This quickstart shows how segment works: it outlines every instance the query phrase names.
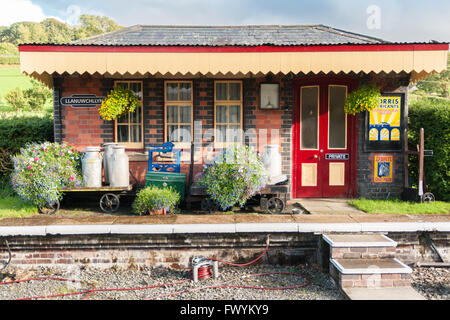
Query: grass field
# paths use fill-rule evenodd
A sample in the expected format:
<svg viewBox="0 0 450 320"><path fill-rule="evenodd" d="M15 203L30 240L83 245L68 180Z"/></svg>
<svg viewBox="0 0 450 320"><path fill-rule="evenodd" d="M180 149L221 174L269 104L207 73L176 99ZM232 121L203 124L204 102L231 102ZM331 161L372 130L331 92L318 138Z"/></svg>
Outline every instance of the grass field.
<svg viewBox="0 0 450 320"><path fill-rule="evenodd" d="M18 87L23 90L30 88L32 85L29 77L25 75L20 73L19 66L0 65L0 118L6 118L14 116L28 116L33 115L40 116L44 116L52 113L52 107L53 109L51 98L44 106L43 110L35 111L19 111L14 109L5 102L4 96L11 90Z"/></svg>
<svg viewBox="0 0 450 320"><path fill-rule="evenodd" d="M0 69L0 96L4 97L4 95L12 89L18 87L22 89L26 89L31 87L31 82L29 77L25 75L20 73L20 70L18 66L2 66Z"/></svg>
<svg viewBox="0 0 450 320"><path fill-rule="evenodd" d="M422 214L450 214L450 203L447 202L437 201L430 203L417 203L398 200L374 200L360 199L356 199L349 202L349 203L358 209L370 214L409 214L413 215Z"/></svg>

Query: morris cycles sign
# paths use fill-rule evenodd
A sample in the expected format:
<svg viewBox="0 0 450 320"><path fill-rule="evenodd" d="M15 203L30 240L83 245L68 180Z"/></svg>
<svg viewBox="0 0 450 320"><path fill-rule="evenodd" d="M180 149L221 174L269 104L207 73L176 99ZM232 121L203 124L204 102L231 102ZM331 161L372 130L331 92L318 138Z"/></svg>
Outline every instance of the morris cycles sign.
<svg viewBox="0 0 450 320"><path fill-rule="evenodd" d="M70 106L76 108L86 108L95 107L101 104L105 97L101 97L97 96L94 94L74 94L69 97L62 97L60 100L61 104L65 106Z"/></svg>

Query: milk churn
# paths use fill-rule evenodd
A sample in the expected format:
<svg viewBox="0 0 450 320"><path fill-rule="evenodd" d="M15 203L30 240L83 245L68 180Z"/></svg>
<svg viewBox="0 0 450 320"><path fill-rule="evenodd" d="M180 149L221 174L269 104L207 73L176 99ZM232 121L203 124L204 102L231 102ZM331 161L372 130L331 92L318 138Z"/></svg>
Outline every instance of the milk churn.
<svg viewBox="0 0 450 320"><path fill-rule="evenodd" d="M269 180L269 184L273 184L278 183L287 179L286 175L282 175L282 160L281 155L278 150L279 150L279 145L268 145L264 148L266 149L261 159L266 170Z"/></svg>
<svg viewBox="0 0 450 320"><path fill-rule="evenodd" d="M117 145L113 147L113 153L110 159L111 159L110 163L111 167L109 178L111 187L129 187L129 159L125 151L125 147L123 146Z"/></svg>
<svg viewBox="0 0 450 320"><path fill-rule="evenodd" d="M85 153L82 159L82 165L83 185L86 187L102 187L102 159L99 152L101 147L89 146L85 148Z"/></svg>
<svg viewBox="0 0 450 320"><path fill-rule="evenodd" d="M111 159L113 152L113 146L117 145L117 143L112 142L110 143L104 143L103 145L104 151L103 158L103 162L104 176L105 184L109 184L110 182L110 175L109 175L111 164Z"/></svg>

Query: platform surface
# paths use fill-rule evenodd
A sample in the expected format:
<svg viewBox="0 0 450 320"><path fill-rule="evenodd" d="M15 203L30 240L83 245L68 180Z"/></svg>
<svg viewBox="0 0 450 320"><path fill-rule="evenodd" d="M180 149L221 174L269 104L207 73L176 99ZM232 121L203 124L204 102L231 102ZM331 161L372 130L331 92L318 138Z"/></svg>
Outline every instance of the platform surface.
<svg viewBox="0 0 450 320"><path fill-rule="evenodd" d="M426 300L426 298L417 292L414 288L410 287L399 287L395 288L344 288L342 289L345 295L351 300Z"/></svg>

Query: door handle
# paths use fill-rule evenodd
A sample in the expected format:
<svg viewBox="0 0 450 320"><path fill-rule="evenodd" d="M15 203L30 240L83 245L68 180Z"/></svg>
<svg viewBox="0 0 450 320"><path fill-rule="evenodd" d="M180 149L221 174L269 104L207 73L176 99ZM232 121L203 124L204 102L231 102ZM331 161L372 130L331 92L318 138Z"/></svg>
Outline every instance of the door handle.
<svg viewBox="0 0 450 320"><path fill-rule="evenodd" d="M318 157L318 155L313 155L315 156L313 157L317 159Z"/></svg>

